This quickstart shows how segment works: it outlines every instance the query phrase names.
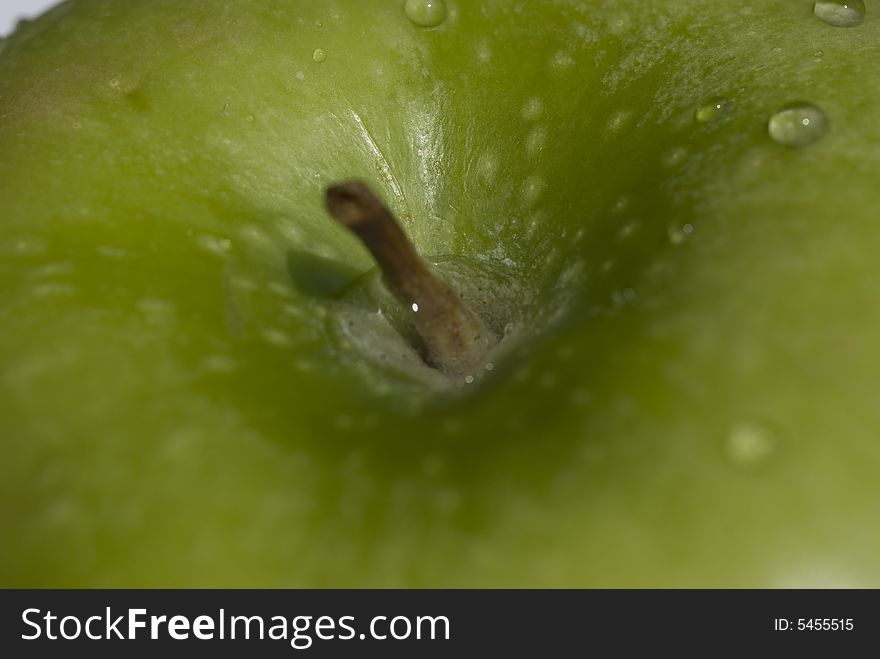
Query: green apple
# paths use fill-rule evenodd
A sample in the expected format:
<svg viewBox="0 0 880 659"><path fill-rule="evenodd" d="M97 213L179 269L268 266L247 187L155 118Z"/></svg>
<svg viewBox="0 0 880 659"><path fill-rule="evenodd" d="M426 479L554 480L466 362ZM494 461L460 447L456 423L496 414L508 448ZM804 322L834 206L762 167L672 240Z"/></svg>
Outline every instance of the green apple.
<svg viewBox="0 0 880 659"><path fill-rule="evenodd" d="M839 11L804 0L556 0L552 2L353 0L69 0L0 44L0 585L11 586L880 586L880 404L880 228L876 176L880 163L879 2L870 2L859 26L833 26ZM383 291L371 255L324 210L325 189L347 179L364 179L389 206L421 253L494 331L498 346L467 373L442 374L419 359L401 307Z"/></svg>

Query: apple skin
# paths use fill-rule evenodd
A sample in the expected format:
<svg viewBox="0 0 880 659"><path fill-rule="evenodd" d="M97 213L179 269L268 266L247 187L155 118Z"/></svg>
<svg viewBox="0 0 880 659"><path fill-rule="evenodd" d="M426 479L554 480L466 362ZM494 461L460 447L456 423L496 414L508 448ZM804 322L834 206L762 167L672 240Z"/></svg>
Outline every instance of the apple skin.
<svg viewBox="0 0 880 659"><path fill-rule="evenodd" d="M809 0L448 2L448 19L435 29L408 22L400 2L311 0L248 2L72 0L22 28L1 47L0 80L0 585L16 586L880 586L880 405L878 169L880 165L880 78L875 66L880 30L874 4L861 28L835 29L813 18ZM326 217L321 198L326 184L351 177L365 178L386 198L423 254L501 264L522 288L520 340L478 383L439 394L347 347L333 330L345 284L372 267L365 250ZM784 148L767 138L767 118L781 106L800 99L821 106L832 123L827 137L803 149ZM730 114L715 123L694 122L694 112L714 96L734 101ZM758 437L758 452L730 455L730 441ZM668 238L688 223L694 231L682 244Z"/></svg>

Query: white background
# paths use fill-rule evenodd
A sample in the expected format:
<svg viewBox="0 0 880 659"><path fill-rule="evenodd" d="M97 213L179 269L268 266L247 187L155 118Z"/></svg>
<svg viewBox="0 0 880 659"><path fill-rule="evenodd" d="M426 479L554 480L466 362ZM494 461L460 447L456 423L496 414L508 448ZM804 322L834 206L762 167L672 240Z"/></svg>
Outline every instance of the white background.
<svg viewBox="0 0 880 659"><path fill-rule="evenodd" d="M0 36L8 36L12 31L20 18L33 18L43 13L46 9L59 3L59 0L0 0Z"/></svg>

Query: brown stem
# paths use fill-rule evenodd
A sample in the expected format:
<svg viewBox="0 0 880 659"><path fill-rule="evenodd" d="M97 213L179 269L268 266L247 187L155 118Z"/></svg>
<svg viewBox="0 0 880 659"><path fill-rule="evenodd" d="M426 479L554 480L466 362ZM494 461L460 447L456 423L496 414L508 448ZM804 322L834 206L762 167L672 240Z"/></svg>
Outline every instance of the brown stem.
<svg viewBox="0 0 880 659"><path fill-rule="evenodd" d="M422 259L391 212L364 182L350 181L329 187L326 191L326 207L331 215L357 235L372 254L382 271L385 284L392 294L411 312L414 325L422 340L426 351L425 360L432 366L453 377L468 374L482 361L491 344L491 334L481 320L448 285L437 277Z"/></svg>

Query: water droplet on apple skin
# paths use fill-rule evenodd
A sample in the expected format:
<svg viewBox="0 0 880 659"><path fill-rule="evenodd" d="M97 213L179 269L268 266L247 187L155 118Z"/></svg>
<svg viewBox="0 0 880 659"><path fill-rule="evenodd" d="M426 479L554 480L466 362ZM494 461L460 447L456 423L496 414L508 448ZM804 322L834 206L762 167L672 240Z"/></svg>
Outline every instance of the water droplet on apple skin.
<svg viewBox="0 0 880 659"><path fill-rule="evenodd" d="M444 23L447 17L447 9L445 0L406 0L404 7L405 16L415 25L422 28L432 28L437 27Z"/></svg>
<svg viewBox="0 0 880 659"><path fill-rule="evenodd" d="M844 27L848 28L860 26L864 21L866 12L864 0L817 0L814 5L814 15L825 23L834 27Z"/></svg>
<svg viewBox="0 0 880 659"><path fill-rule="evenodd" d="M322 48L318 48L314 50L312 57L313 62L317 63L321 63L325 61L327 57L326 51Z"/></svg>
<svg viewBox="0 0 880 659"><path fill-rule="evenodd" d="M752 421L736 423L729 431L725 439L724 448L724 454L727 460L738 469L751 470L762 467L770 461L778 451L779 441L777 434L765 424Z"/></svg>
<svg viewBox="0 0 880 659"><path fill-rule="evenodd" d="M682 245L692 237L694 233L694 226L688 222L684 224L671 224L667 230L667 237L671 245L676 246Z"/></svg>
<svg viewBox="0 0 880 659"><path fill-rule="evenodd" d="M632 221L622 226L618 232L618 238L623 241L628 240L635 236L641 228L641 223L637 221Z"/></svg>
<svg viewBox="0 0 880 659"><path fill-rule="evenodd" d="M611 214L619 214L623 213L628 210L631 205L631 199L625 195L620 197L615 200L611 207Z"/></svg>
<svg viewBox="0 0 880 659"><path fill-rule="evenodd" d="M786 106L772 116L768 123L768 133L772 140L780 145L798 147L808 146L823 138L829 130L829 120L823 111L816 106L809 103L794 103Z"/></svg>
<svg viewBox="0 0 880 659"><path fill-rule="evenodd" d="M718 122L729 116L734 106L734 102L728 99L720 97L717 97L710 100L695 111L695 120L701 124L709 124Z"/></svg>

